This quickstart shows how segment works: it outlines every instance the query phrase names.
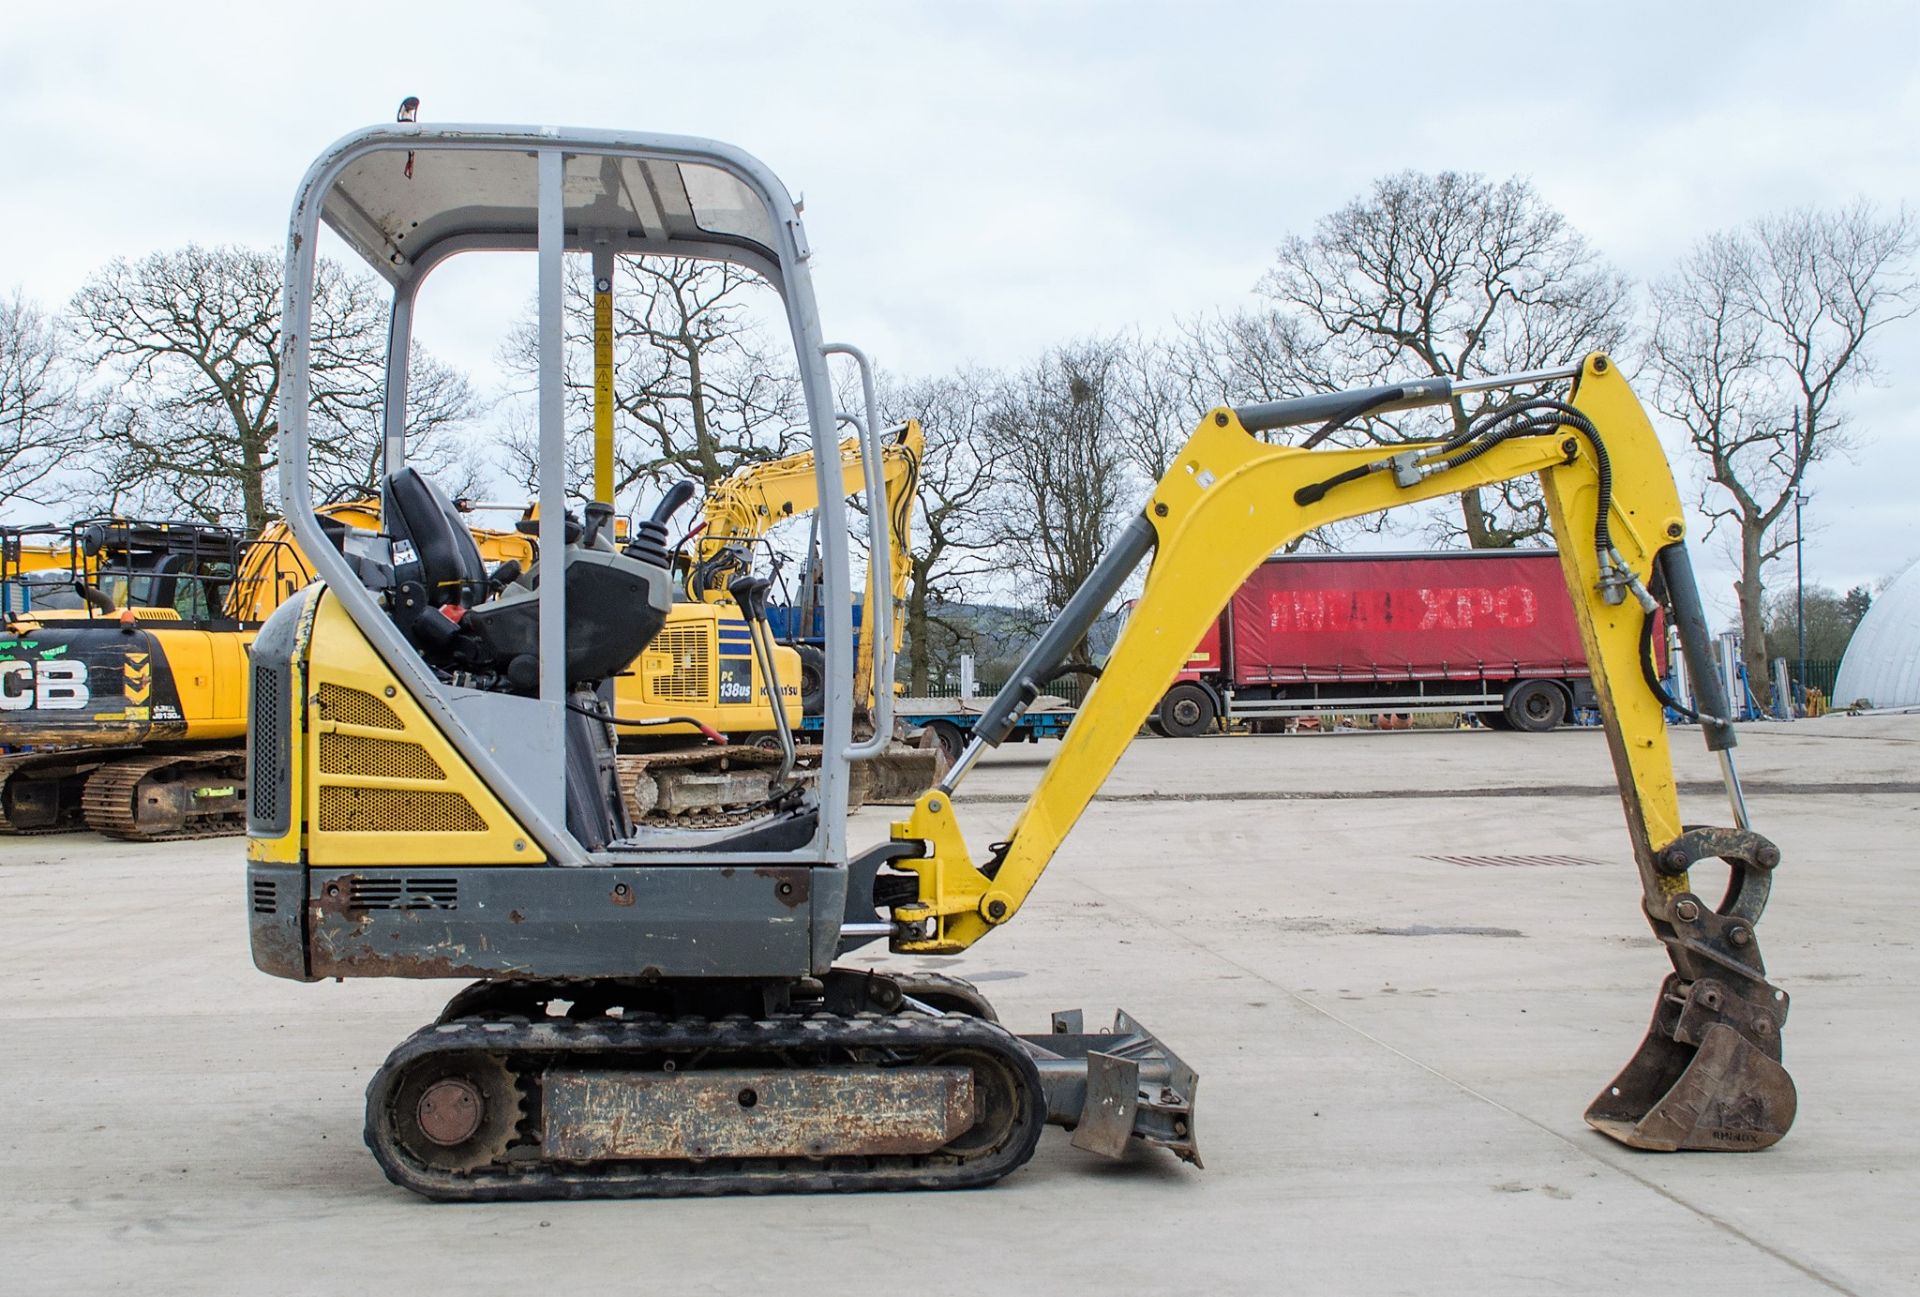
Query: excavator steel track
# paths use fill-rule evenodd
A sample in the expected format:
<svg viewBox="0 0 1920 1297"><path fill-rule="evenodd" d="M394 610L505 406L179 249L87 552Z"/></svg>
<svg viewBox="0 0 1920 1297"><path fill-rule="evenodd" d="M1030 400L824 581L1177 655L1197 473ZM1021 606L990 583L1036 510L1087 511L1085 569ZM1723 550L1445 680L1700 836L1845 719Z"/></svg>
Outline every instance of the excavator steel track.
<svg viewBox="0 0 1920 1297"><path fill-rule="evenodd" d="M752 745L729 745L686 750L621 755L616 758L620 787L635 823L686 829L726 827L745 822L765 812L772 779L780 762L780 754Z"/></svg>
<svg viewBox="0 0 1920 1297"><path fill-rule="evenodd" d="M85 826L108 836L135 841L167 841L235 835L245 829L245 750L236 748L144 756L107 763L88 776L81 800ZM198 787L204 780L215 792Z"/></svg>
<svg viewBox="0 0 1920 1297"><path fill-rule="evenodd" d="M957 1014L938 1018L915 1013L844 1016L818 1013L764 1018L600 1017L582 1020L489 1014L428 1025L401 1044L375 1075L368 1088L366 1142L391 1181L429 1198L455 1201L693 1196L745 1193L865 1191L972 1187L992 1183L1029 1160L1046 1119L1047 1103L1037 1067L1018 1039L993 1023ZM763 1088L821 1081L893 1096L925 1078L951 1081L956 1073L971 1075L959 1134L929 1151L890 1152L895 1140L825 1115L801 1137L831 1153L815 1156L635 1156L630 1125L623 1140L618 1100L622 1087L657 1089L671 1105L666 1131L651 1123L641 1137L694 1155L754 1129L752 1088L732 1089L746 1075ZM613 1139L613 1153L597 1159L581 1153L581 1139ZM611 1091L617 1102L594 1114L591 1096ZM876 1140L867 1153L847 1150L848 1139ZM875 1121L870 1105L858 1120Z"/></svg>
<svg viewBox="0 0 1920 1297"><path fill-rule="evenodd" d="M77 831L85 828L81 791L87 778L104 765L139 751L134 747L115 748L72 748L26 752L0 756L0 835L33 836ZM25 798L29 785L47 785L36 798Z"/></svg>

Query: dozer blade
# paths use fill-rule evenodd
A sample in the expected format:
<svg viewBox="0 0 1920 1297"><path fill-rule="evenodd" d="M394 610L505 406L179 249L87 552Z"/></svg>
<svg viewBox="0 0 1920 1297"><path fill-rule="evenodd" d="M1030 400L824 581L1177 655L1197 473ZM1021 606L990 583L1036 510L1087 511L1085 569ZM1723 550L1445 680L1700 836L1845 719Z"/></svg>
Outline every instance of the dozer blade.
<svg viewBox="0 0 1920 1297"><path fill-rule="evenodd" d="M946 764L943 751L936 742L929 746L910 745L897 740L890 743L882 753L862 763L868 773L865 801L871 804L909 806L915 804L920 796L934 786L945 772Z"/></svg>
<svg viewBox="0 0 1920 1297"><path fill-rule="evenodd" d="M1651 1028L1635 1056L1585 1113L1588 1124L1619 1142L1650 1151L1757 1151L1778 1142L1791 1126L1798 1105L1795 1085L1779 1060L1781 1027L1788 1007L1784 996L1769 1004L1736 995L1724 983L1704 978L1683 987L1678 976L1670 976L1662 989Z"/></svg>
<svg viewBox="0 0 1920 1297"><path fill-rule="evenodd" d="M1053 1014L1053 1033L1019 1038L1038 1066L1047 1101L1047 1122L1074 1131L1074 1146L1112 1158L1122 1157L1130 1139L1167 1149L1197 1167L1202 1165L1195 1136L1194 1105L1198 1075L1152 1034L1123 1011L1117 1013L1111 1032L1086 1034L1081 1010Z"/></svg>

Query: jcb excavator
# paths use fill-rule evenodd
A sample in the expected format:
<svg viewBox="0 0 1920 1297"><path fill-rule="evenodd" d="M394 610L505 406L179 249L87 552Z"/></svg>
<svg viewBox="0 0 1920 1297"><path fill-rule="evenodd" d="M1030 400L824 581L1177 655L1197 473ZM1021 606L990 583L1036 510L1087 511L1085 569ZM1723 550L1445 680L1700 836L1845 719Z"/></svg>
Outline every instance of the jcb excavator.
<svg viewBox="0 0 1920 1297"><path fill-rule="evenodd" d="M295 531L322 576L270 619L254 648L247 899L255 964L286 978L477 978L389 1056L368 1085L365 1139L391 1180L434 1199L489 1199L955 1187L993 1182L1028 1160L1045 1123L1069 1126L1079 1148L1116 1156L1137 1140L1197 1163L1193 1070L1124 1013L1107 1032L1060 1013L1049 1034L1015 1036L964 981L837 965L842 954L882 939L902 955L954 955L1009 922L1204 628L1257 563L1288 539L1337 520L1532 474L1544 492L1608 734L1647 917L1673 960L1642 1046L1586 1113L1598 1131L1637 1148L1751 1151L1786 1132L1796 1100L1779 1051L1787 997L1766 980L1756 933L1779 850L1748 826L1676 490L1647 417L1606 355L1507 379L1417 382L1209 412L1098 567L990 706L960 760L881 844L857 852L848 841L847 770L878 749L855 741L847 518L831 459L837 433L826 362L855 349L820 339L804 226L780 181L746 153L695 138L538 128L405 125L352 134L320 155L297 193L288 246L283 482ZM561 309L567 252L723 259L756 270L784 299L815 444L827 641L823 763L812 787L770 797L749 822L701 832L635 830L616 791L604 684L662 625L672 598L663 504L623 551L590 526L564 544ZM390 283L399 323L387 374L389 485L405 481L405 327L421 284L448 255L477 246L535 252L541 306L541 583L495 594L452 511L412 511L393 548L416 556L436 614L410 621L317 539L308 505L305 342L323 220ZM983 749L998 741L1135 569L1150 562L1135 612L1008 840L977 856L962 837L952 804ZM1702 828L1681 821L1649 638L1664 604L1700 687L1700 730L1723 763L1734 827ZM1446 403L1466 391L1566 383L1563 397L1514 400L1449 440L1356 449L1314 449L1334 428L1371 412ZM733 589L765 653L764 585L745 577ZM1695 893L1690 872L1720 860L1732 884L1718 905ZM862 431L868 501L884 499L871 416ZM1313 427L1297 446L1271 444L1256 434ZM871 624L893 617L883 590Z"/></svg>
<svg viewBox="0 0 1920 1297"><path fill-rule="evenodd" d="M236 834L243 829L246 652L263 620L314 574L283 522L272 522L252 541L229 529L202 524L109 518L21 532L23 542L0 550L0 586L22 593L25 610L9 614L0 633L0 749L0 834L40 834L87 828L130 840L154 840ZM315 523L332 544L354 548L379 529L378 507L362 502L323 506ZM476 538L490 559L532 564L532 545L512 532L482 532Z"/></svg>

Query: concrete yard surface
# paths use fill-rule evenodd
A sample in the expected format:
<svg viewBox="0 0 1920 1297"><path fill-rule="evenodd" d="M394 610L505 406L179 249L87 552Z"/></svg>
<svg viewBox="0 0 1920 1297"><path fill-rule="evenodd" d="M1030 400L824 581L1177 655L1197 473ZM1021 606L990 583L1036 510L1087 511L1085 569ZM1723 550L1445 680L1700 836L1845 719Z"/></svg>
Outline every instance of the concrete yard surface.
<svg viewBox="0 0 1920 1297"><path fill-rule="evenodd" d="M361 1142L363 1090L388 1049L435 1014L457 983L294 984L256 973L248 957L239 841L128 845L85 834L0 840L0 1094L0 1292L817 1294L891 1290L934 1293L1909 1293L1920 1290L1920 1139L1911 1070L1920 1060L1915 914L1920 914L1920 717L1835 718L1741 730L1753 820L1784 852L1760 941L1774 979L1795 998L1783 1040L1802 1106L1788 1138L1762 1154L1636 1154L1588 1129L1580 1114L1641 1041L1667 961L1644 922L1602 734L1425 731L1136 741L1016 920L958 959L853 958L973 977L1016 1031L1044 1031L1049 1010L1084 1007L1091 1022L1124 1007L1199 1071L1197 1130L1205 1171L1143 1149L1106 1163L1049 1130L1034 1161L991 1189L941 1194L450 1206L425 1203L387 1184ZM1057 743L995 752L955 799L974 850L1004 835ZM1729 821L1697 731L1674 734L1689 821ZM874 807L856 816L855 843L880 839L896 812ZM1532 864L1458 864L1438 856L1548 857Z"/></svg>

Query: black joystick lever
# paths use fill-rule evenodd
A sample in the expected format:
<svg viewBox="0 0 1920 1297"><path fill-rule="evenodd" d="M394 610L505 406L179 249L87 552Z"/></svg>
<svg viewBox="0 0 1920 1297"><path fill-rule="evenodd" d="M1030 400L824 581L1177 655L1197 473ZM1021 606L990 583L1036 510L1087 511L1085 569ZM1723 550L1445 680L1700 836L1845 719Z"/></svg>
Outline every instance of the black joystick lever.
<svg viewBox="0 0 1920 1297"><path fill-rule="evenodd" d="M666 541L668 521L674 513L691 499L697 489L692 481L683 479L670 487L649 517L636 525L633 537L623 552L627 557L662 568L668 568L669 556Z"/></svg>

